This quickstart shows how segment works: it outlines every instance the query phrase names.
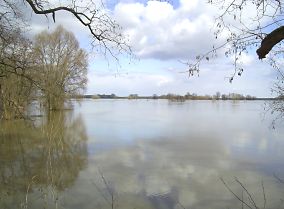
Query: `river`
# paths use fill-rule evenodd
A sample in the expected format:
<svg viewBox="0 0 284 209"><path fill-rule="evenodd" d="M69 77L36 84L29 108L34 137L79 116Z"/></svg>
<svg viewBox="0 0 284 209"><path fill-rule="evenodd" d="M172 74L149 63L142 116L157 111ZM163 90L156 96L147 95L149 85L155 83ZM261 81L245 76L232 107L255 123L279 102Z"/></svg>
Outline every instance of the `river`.
<svg viewBox="0 0 284 209"><path fill-rule="evenodd" d="M284 128L280 125L275 129L271 128L272 118L268 115L264 116L264 101L198 101L172 102L164 100L85 100L74 104L74 110L58 111L42 117L35 117L33 121L8 121L0 123L0 209L26 208L33 209L45 208L88 209L112 208L121 209L216 209L239 208L283 208L284 182Z"/></svg>

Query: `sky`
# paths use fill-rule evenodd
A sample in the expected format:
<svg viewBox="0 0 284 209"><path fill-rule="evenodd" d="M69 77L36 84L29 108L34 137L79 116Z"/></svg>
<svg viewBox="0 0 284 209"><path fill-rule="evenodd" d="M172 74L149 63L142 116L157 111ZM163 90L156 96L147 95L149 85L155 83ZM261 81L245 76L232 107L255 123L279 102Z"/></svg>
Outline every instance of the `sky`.
<svg viewBox="0 0 284 209"><path fill-rule="evenodd" d="M123 32L128 38L134 57L130 58L124 54L119 55L119 62L110 57L106 57L99 53L92 52L89 57L88 82L86 94L115 94L119 96L127 96L131 94L147 95L172 93L177 94L196 93L202 95L208 94L212 95L218 92L226 94L232 92L260 97L271 97L271 88L276 79L276 72L264 61L258 60L255 51L241 57L241 61L244 71L242 76L236 76L233 82L228 82L234 71L233 58L225 57L222 50L217 57L201 63L199 75L190 76L186 73L187 67L184 63L194 59L197 55L208 52L218 41L222 41L222 37L216 41L214 34L215 17L221 12L217 7L210 5L204 0L173 0L166 2L139 0L105 0L108 11L111 15L122 27ZM35 15L29 12L31 25L29 33L31 36L45 29L51 31L59 24L64 26L67 30L71 30L79 41L81 47L89 51L91 41L89 32L74 17L64 12L56 13L56 23L53 23L52 18L47 19L43 16Z"/></svg>

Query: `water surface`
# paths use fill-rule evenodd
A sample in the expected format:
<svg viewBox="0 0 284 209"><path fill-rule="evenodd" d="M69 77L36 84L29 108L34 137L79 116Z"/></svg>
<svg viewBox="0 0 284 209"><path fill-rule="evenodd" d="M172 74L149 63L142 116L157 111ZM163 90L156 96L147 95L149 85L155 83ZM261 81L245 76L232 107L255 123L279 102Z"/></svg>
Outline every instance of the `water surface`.
<svg viewBox="0 0 284 209"><path fill-rule="evenodd" d="M28 122L17 121L0 123L0 208L66 208L70 209L117 208L125 209L130 208L152 209L204 208L213 209L242 208L241 202L235 198L228 188L250 205L253 205L244 189L248 190L258 208L263 208L265 203L267 208L281 208L284 191L284 185L276 178L284 178L284 130L281 126L274 130L270 128L271 119L267 117L263 120L263 101L189 101L181 103L164 100L86 100L74 105L74 111L56 112L38 119L35 126ZM225 181L227 189L221 179Z"/></svg>

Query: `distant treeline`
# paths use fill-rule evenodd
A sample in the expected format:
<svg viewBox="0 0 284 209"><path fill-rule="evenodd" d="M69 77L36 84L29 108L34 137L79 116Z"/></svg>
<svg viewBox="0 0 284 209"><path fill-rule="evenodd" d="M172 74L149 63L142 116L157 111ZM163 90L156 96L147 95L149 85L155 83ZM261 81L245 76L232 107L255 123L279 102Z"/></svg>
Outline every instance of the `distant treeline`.
<svg viewBox="0 0 284 209"><path fill-rule="evenodd" d="M188 93L184 95L172 94L171 93L164 95L160 95L154 94L151 96L140 96L137 94L131 94L128 96L121 97L114 94L108 94L86 95L82 95L75 97L77 98L81 98L102 99L167 99L173 101L197 100L263 100L272 99L276 99L278 98L258 98L254 96L248 95L244 95L236 93L222 94L220 92L216 92L216 94L214 95L198 95L195 93ZM279 97L278 99L282 99L284 99Z"/></svg>

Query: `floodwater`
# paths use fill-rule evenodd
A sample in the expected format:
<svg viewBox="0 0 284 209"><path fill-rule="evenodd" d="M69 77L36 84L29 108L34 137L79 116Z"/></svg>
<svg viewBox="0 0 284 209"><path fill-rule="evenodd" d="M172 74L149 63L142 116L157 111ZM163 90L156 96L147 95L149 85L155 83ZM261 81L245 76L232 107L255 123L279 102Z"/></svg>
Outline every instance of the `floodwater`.
<svg viewBox="0 0 284 209"><path fill-rule="evenodd" d="M84 100L79 104L74 104L74 111L55 112L43 117L34 117L34 123L27 121L0 122L0 209L32 209L137 209L199 209L258 208L284 208L284 127L278 126L274 131L270 125L272 119L268 116L263 117L263 101L203 101L171 102L164 100Z"/></svg>

